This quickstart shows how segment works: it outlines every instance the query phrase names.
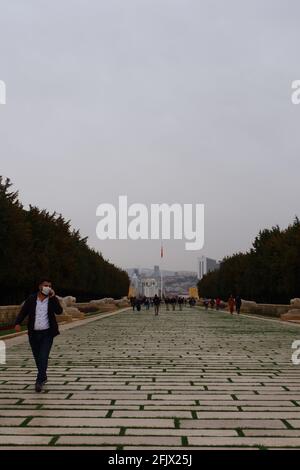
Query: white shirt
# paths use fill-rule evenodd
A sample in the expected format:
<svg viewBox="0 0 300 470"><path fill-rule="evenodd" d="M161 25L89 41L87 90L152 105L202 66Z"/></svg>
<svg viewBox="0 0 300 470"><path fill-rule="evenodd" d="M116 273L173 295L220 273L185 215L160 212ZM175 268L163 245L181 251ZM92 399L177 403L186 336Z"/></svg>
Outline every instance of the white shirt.
<svg viewBox="0 0 300 470"><path fill-rule="evenodd" d="M46 297L42 302L38 297L37 299L36 306L35 319L34 330L45 330L49 328L50 327L49 323L48 312L48 297Z"/></svg>

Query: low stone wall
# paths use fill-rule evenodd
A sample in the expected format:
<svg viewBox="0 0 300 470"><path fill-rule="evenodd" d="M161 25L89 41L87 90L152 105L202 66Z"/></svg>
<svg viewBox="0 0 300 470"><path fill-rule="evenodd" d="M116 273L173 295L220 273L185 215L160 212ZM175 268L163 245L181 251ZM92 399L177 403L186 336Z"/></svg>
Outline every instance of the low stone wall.
<svg viewBox="0 0 300 470"><path fill-rule="evenodd" d="M21 307L21 305L11 305L7 306L0 306L0 323L3 323L13 325L15 321L16 317L20 311ZM72 316L65 312L63 314L56 317L58 322L72 321ZM25 319L23 323L26 324L27 320Z"/></svg>
<svg viewBox="0 0 300 470"><path fill-rule="evenodd" d="M17 315L19 312L21 307L19 306L21 305L11 305L7 306L0 306L0 323L4 323L13 324Z"/></svg>
<svg viewBox="0 0 300 470"><path fill-rule="evenodd" d="M126 299L119 299L115 300L109 298L96 300L88 302L76 303L76 298L69 296L64 298L59 298L64 311L63 314L56 317L58 322L70 322L77 319L83 319L86 313L99 312L111 312L116 310L119 308L124 308L130 305ZM16 317L21 309L21 305L10 305L8 306L0 306L0 323L14 324ZM25 319L24 323L26 323Z"/></svg>
<svg viewBox="0 0 300 470"><path fill-rule="evenodd" d="M285 304L260 304L255 302L242 300L242 305L241 312L246 313L265 316L277 318L281 318L281 316L285 314L293 308L298 308L300 315L300 306L296 307L289 304L283 305Z"/></svg>
<svg viewBox="0 0 300 470"><path fill-rule="evenodd" d="M281 314L286 313L291 307L290 305L270 304L257 304L254 306L246 306L244 307L242 303L242 306L241 311L245 313L274 317L279 318Z"/></svg>

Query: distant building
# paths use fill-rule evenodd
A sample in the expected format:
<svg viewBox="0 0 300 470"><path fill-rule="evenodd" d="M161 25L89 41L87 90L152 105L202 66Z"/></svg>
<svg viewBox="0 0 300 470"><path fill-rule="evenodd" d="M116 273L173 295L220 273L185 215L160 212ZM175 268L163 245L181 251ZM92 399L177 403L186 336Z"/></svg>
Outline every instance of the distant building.
<svg viewBox="0 0 300 470"><path fill-rule="evenodd" d="M161 277L160 269L158 265L155 265L154 268L153 276L156 280L157 279Z"/></svg>
<svg viewBox="0 0 300 470"><path fill-rule="evenodd" d="M219 269L219 265L220 265L218 261L207 257L205 256L201 256L198 260L198 277L200 281L207 273L214 271L218 269Z"/></svg>
<svg viewBox="0 0 300 470"><path fill-rule="evenodd" d="M154 296L159 294L159 289L158 284L156 279L152 278L145 278L147 279L142 279L142 285L143 295L146 297L154 297Z"/></svg>
<svg viewBox="0 0 300 470"><path fill-rule="evenodd" d="M136 273L134 273L131 278L130 289L131 295L135 296L139 296L141 293L141 282Z"/></svg>

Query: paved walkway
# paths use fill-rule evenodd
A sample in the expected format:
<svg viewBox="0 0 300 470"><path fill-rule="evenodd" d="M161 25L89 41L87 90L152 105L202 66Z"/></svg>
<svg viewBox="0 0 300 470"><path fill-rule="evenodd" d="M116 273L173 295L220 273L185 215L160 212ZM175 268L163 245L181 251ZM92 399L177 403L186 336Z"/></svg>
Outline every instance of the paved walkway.
<svg viewBox="0 0 300 470"><path fill-rule="evenodd" d="M300 448L300 367L291 363L292 341L300 338L300 330L298 326L244 317L231 317L228 313L206 312L202 310L186 308L183 312L163 312L155 318L152 311L137 313L130 310L65 331L56 339L50 362L49 381L43 394L36 394L33 390L35 371L27 341L8 348L7 366L0 366L0 449L16 446L20 448L64 448L72 446L76 448L142 449L241 448L249 447L260 448Z"/></svg>

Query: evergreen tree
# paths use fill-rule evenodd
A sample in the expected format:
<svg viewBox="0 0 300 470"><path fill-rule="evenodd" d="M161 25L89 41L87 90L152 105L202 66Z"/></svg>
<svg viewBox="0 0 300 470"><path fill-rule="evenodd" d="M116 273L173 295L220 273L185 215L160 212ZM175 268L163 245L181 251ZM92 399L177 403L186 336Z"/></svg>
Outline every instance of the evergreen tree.
<svg viewBox="0 0 300 470"><path fill-rule="evenodd" d="M75 295L79 301L89 300L93 298L110 297L118 298L128 294L129 280L127 273L103 259L102 255L87 245L87 238L82 238L79 231L72 230L70 221L66 221L62 215L42 210L34 206L30 206L28 211L24 209L18 198L18 192L10 190L12 185L9 179L0 176L0 304L12 304L22 302L27 295L35 290L40 277L46 275L53 281L59 295Z"/></svg>

